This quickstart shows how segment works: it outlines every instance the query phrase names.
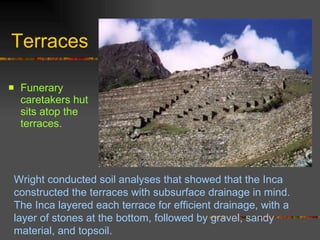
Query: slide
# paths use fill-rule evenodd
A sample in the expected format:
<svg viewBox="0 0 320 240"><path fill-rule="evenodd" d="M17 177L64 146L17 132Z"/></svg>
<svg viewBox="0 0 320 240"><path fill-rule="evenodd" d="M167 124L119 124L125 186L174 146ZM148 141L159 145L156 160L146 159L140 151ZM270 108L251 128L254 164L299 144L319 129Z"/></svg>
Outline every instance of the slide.
<svg viewBox="0 0 320 240"><path fill-rule="evenodd" d="M0 9L0 96L1 116L0 231L1 239L22 240L108 239L112 240L135 239L252 239L303 239L317 236L320 218L319 205L320 200L317 137L318 122L317 95L318 84L317 55L318 19L314 4L272 1L258 3L251 0L226 2L200 1L108 0L86 1L79 0L27 1L10 0L2 2Z"/></svg>

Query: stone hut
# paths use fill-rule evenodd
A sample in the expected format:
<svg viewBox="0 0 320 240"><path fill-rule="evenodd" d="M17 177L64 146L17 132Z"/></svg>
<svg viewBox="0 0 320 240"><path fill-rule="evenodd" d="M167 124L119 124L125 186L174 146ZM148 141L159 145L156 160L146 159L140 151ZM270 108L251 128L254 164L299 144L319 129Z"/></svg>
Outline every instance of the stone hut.
<svg viewBox="0 0 320 240"><path fill-rule="evenodd" d="M229 62L234 60L238 58L238 54L236 50L237 49L233 49L233 50L226 52L223 57L224 62Z"/></svg>

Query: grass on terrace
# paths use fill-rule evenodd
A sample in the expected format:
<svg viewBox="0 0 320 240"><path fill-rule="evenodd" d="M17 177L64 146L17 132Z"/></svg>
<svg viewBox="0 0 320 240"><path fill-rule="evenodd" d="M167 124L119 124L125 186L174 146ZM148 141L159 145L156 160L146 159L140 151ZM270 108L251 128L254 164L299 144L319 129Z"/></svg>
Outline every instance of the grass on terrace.
<svg viewBox="0 0 320 240"><path fill-rule="evenodd" d="M142 131L147 131L152 133L169 134L176 135L181 134L185 134L189 132L189 129L177 127L177 126L172 125L164 123L160 123L154 122L148 124L142 128Z"/></svg>

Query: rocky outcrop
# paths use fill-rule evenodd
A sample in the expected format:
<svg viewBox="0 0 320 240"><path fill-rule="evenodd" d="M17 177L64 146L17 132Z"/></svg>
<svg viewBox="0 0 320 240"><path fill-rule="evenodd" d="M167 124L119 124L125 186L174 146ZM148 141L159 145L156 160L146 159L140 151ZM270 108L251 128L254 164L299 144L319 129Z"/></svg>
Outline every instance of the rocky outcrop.
<svg viewBox="0 0 320 240"><path fill-rule="evenodd" d="M305 155L300 157L296 160L295 165L298 167L312 167L312 152L313 151L309 150L305 153Z"/></svg>
<svg viewBox="0 0 320 240"><path fill-rule="evenodd" d="M103 91L118 87L131 85L139 82L156 79L160 79L168 77L170 73L162 64L158 56L148 45L145 41L138 41L122 44L117 44L105 46L99 49L99 91Z"/></svg>

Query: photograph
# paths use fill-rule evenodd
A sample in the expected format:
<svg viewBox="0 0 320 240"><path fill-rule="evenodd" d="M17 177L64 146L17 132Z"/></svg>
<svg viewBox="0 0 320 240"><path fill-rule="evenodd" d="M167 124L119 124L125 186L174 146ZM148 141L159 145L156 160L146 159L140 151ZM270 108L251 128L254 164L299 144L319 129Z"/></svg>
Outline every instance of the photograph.
<svg viewBox="0 0 320 240"><path fill-rule="evenodd" d="M312 167L312 19L228 19L172 18L129 19L99 18L98 23L98 111L99 115L98 128L98 167Z"/></svg>
<svg viewBox="0 0 320 240"><path fill-rule="evenodd" d="M304 239L307 233L312 236L319 232L319 210L320 195L316 184L320 179L317 148L318 114L317 101L317 66L319 14L314 2L256 1L179 1L165 0L39 1L7 0L1 6L0 51L2 152L0 157L5 163L1 173L0 230L2 239L19 240L56 240L75 239L114 240L133 239L146 240L169 239L198 240L218 238L229 240L245 236L247 240L266 239Z"/></svg>

